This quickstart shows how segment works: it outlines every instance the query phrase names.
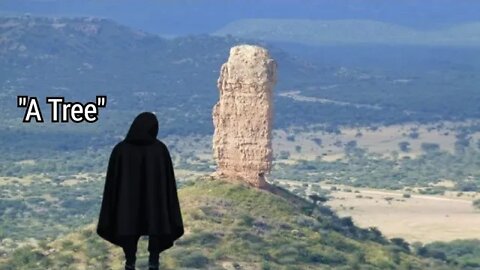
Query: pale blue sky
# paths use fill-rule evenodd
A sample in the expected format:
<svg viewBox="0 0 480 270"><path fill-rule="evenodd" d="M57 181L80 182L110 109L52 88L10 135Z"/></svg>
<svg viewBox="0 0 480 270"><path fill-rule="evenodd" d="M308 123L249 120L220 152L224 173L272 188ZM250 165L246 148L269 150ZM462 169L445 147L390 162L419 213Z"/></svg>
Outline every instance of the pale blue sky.
<svg viewBox="0 0 480 270"><path fill-rule="evenodd" d="M302 0L174 0L44 0L0 0L0 14L20 14L28 12L34 15L71 16L98 16L110 18L123 24L150 32L168 35L178 35L208 33L212 32L232 21L244 18L297 18L320 19L366 19L383 21L418 28L434 28L463 22L480 21L480 1L474 0Z"/></svg>

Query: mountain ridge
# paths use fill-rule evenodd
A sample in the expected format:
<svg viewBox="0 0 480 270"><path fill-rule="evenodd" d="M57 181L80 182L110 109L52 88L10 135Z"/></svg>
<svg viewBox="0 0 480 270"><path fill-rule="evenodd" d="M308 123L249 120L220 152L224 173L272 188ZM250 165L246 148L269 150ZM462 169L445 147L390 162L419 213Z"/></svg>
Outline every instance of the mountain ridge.
<svg viewBox="0 0 480 270"><path fill-rule="evenodd" d="M285 19L242 19L230 23L213 33L213 34L222 36L229 35L246 38L251 38L255 37L263 40L270 41L295 42L309 45L358 44L387 44L396 45L400 44L409 45L440 46L480 46L480 22L465 23L434 30L418 30L409 27L378 21L353 19L331 20Z"/></svg>

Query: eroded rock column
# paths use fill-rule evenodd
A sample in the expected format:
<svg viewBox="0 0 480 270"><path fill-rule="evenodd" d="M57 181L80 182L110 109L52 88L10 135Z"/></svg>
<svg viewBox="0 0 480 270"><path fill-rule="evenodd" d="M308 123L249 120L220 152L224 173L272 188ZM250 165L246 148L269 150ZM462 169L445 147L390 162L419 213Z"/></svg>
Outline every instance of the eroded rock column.
<svg viewBox="0 0 480 270"><path fill-rule="evenodd" d="M268 185L264 178L270 171L272 163L272 149L271 145L272 135L272 97L272 91L276 81L276 63L269 55L267 50L258 46L246 45L232 47L227 62L222 65L220 75L217 84L220 94L219 101L214 105L212 114L215 131L213 138L213 155L217 165L216 175L228 179L244 181L256 187L264 187Z"/></svg>

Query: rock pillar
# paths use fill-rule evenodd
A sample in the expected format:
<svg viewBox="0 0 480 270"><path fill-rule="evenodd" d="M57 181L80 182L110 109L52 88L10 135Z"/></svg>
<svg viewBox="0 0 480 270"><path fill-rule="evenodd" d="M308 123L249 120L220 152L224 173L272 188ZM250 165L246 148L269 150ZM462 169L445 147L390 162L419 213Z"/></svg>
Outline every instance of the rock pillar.
<svg viewBox="0 0 480 270"><path fill-rule="evenodd" d="M272 104L272 91L276 81L276 62L270 58L267 50L258 46L246 45L232 47L227 62L222 65L220 75L217 84L220 94L219 101L214 105L212 115L215 129L213 139L213 155L217 165L216 175L224 178L244 181L255 187L264 187L268 185L264 178L270 171L272 163Z"/></svg>

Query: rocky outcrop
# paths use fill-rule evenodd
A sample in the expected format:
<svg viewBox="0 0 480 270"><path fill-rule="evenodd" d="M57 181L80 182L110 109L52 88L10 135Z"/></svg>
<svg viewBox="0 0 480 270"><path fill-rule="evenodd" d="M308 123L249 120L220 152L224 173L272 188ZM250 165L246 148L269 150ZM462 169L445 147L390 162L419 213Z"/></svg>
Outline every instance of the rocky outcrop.
<svg viewBox="0 0 480 270"><path fill-rule="evenodd" d="M232 48L227 62L222 65L220 75L217 84L220 94L219 101L214 105L212 114L215 131L213 138L213 152L214 158L217 163L217 171L213 174L228 179L244 181L256 187L267 187L265 176L270 172L272 161L272 149L271 145L272 133L272 91L276 81L276 62L270 58L267 50L258 46L246 45L241 45Z"/></svg>

